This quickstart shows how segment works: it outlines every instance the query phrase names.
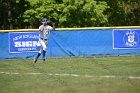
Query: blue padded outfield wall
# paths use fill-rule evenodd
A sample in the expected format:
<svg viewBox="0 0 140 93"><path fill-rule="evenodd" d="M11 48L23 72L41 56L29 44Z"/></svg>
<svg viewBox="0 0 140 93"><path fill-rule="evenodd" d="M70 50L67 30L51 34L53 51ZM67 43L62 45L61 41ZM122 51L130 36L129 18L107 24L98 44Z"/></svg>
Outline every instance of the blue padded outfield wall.
<svg viewBox="0 0 140 93"><path fill-rule="evenodd" d="M140 30L139 28L137 29L111 29L87 29L81 30L57 30L51 33L50 37L49 38L49 42L46 57L55 57L74 56L86 56L105 55L112 55L131 54L140 54ZM19 31L21 32L0 32L0 43L1 41L0 48L0 59L15 58L33 58L39 49L40 46L38 42L38 31L31 31L25 32Z"/></svg>

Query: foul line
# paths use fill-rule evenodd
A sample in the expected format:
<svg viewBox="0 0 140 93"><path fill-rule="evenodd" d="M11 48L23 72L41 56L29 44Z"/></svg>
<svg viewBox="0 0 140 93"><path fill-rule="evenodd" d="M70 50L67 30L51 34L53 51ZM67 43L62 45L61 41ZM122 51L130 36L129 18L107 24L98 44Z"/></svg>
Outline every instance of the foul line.
<svg viewBox="0 0 140 93"><path fill-rule="evenodd" d="M23 75L21 74L26 75L34 75L45 74L51 76L65 76L78 77L92 78L122 78L135 79L140 79L140 76L112 76L114 75L110 76L109 75L101 76L97 76L89 75L85 75L71 74L57 74L59 73L54 74L42 73L19 73L5 72L0 72L0 74L5 74L9 75L7 74L12 75Z"/></svg>

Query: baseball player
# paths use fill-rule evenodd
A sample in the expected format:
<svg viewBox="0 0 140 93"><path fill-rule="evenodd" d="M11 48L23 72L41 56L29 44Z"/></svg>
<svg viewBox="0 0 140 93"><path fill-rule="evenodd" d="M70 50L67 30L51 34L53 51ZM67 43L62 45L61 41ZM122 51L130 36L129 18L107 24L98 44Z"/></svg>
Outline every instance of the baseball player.
<svg viewBox="0 0 140 93"><path fill-rule="evenodd" d="M50 34L50 32L55 30L55 23L52 22L52 26L50 26L46 23L49 23L47 22L47 18L42 18L42 24L43 25L39 26L39 33L40 31L39 37L39 41L41 45L40 51L38 53L35 57L34 59L34 63L38 62L37 61L37 60L42 53L42 59L44 63L45 61L45 56L48 43L48 39Z"/></svg>

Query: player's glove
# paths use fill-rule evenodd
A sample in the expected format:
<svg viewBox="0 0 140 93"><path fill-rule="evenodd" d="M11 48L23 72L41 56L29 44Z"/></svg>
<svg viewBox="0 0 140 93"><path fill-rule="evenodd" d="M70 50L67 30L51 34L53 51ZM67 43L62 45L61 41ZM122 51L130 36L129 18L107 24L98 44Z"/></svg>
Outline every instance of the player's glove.
<svg viewBox="0 0 140 93"><path fill-rule="evenodd" d="M56 19L52 17L53 18L50 18L51 23L56 23L58 21Z"/></svg>

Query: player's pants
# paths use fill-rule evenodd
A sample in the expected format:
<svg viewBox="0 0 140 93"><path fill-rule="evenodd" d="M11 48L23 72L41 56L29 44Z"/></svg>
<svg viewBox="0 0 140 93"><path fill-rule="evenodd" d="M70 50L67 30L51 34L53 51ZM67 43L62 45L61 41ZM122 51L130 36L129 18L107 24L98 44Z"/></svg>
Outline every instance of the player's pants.
<svg viewBox="0 0 140 93"><path fill-rule="evenodd" d="M45 55L48 43L48 39L44 39L46 40L40 38L39 41L41 45L40 51L39 52L36 56L34 62L36 63L37 60L42 53L42 58L44 63L45 61Z"/></svg>
<svg viewBox="0 0 140 93"><path fill-rule="evenodd" d="M43 40L45 39L39 39L39 41L41 45L41 47L39 52L40 54L44 51L42 50L46 51L48 43L48 39Z"/></svg>

